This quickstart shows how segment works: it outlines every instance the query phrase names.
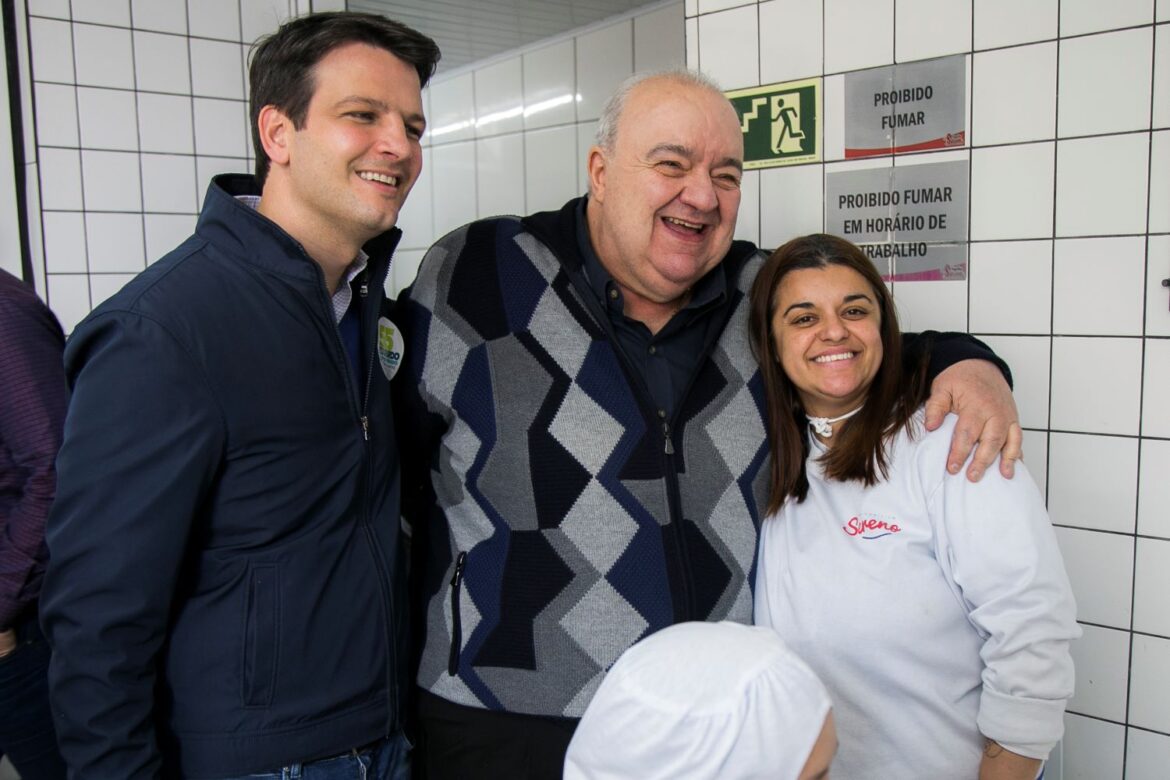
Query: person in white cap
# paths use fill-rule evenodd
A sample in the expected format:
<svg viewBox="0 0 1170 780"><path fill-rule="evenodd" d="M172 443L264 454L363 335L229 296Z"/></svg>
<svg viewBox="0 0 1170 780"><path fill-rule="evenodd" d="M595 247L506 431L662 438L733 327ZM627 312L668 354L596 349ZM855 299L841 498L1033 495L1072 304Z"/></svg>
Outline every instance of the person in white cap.
<svg viewBox="0 0 1170 780"><path fill-rule="evenodd" d="M675 625L651 635L625 651L612 668L589 705L569 745L564 768L564 780L750 780L822 780L828 777L828 769L837 744L827 690L812 671L772 630L727 622L709 623L690 622Z"/></svg>

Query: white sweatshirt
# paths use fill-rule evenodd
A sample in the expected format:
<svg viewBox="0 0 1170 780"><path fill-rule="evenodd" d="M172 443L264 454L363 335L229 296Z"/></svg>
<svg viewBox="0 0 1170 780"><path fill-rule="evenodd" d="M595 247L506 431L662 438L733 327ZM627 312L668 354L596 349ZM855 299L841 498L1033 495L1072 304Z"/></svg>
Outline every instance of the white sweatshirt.
<svg viewBox="0 0 1170 780"><path fill-rule="evenodd" d="M772 626L824 681L832 698L841 747L831 770L833 778L976 779L985 735L1021 755L1044 759L1063 733L1063 711L1075 683L1068 642L1080 635L1071 590L1041 496L1022 463L1008 481L993 466L977 484L944 470L956 418L950 416L936 432L925 432L921 410L908 427L889 446L890 479L868 489L859 482L826 481L816 460L825 450L815 437L807 468L811 490L804 503L786 502L779 514L766 520L761 531L755 607L756 624Z"/></svg>

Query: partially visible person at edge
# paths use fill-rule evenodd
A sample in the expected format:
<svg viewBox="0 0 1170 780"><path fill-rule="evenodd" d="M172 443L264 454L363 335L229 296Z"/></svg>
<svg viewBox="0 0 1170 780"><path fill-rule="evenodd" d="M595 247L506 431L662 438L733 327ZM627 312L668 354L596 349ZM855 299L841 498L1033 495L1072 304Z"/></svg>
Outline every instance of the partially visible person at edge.
<svg viewBox="0 0 1170 780"><path fill-rule="evenodd" d="M24 780L63 780L67 770L58 750L49 701L47 675L50 651L37 623L38 603L47 555L43 533L56 486L55 459L60 445L68 394L61 362L65 336L56 318L28 285L0 268L0 758L6 755Z"/></svg>
<svg viewBox="0 0 1170 780"><path fill-rule="evenodd" d="M574 780L826 780L837 743L828 691L808 666L770 629L730 622L686 622L664 628L627 649L610 670L585 711L566 753L564 779Z"/></svg>
<svg viewBox="0 0 1170 780"><path fill-rule="evenodd" d="M761 530L755 597L755 622L772 627L823 679L833 700L841 747L831 773L836 780L867 778L1033 780L1062 733L1065 704L1073 691L1074 673L1068 644L1079 635L1073 597L1043 500L1022 462L1010 481L994 471L977 483L947 473L944 466L956 420L951 415L933 432L924 426L925 366L908 376L903 370L901 337L892 298L874 265L858 247L839 237L820 234L794 239L775 251L757 275L750 297L750 334L761 368L772 451L768 516Z"/></svg>
<svg viewBox="0 0 1170 780"><path fill-rule="evenodd" d="M635 78L623 85L605 107L588 161L590 192L558 211L477 221L442 238L424 257L417 280L399 301L407 340L403 374L394 382L401 435L413 455L404 466L404 509L412 524L421 597L420 750L431 777L556 777L575 725L611 664L638 639L674 623L695 620L751 622L753 560L768 487L768 455L760 379L747 340L747 291L763 259L753 244L732 240L740 198L743 144L736 112L716 87L700 74L678 71ZM961 465L977 438L980 446L969 472L976 479L1006 441L1005 473L1019 454L1020 433L1011 394L990 350L967 336L953 335L935 341L933 423L954 406L962 415L951 458Z"/></svg>
<svg viewBox="0 0 1170 780"><path fill-rule="evenodd" d="M73 393L59 464L60 489L47 534L51 556L43 597L43 624L54 649L50 679L62 751L75 778L407 777L409 744L401 729L407 691L406 610L399 516L400 480L388 391L394 360L378 344L393 328L382 315L384 278L400 233L393 225L420 170L424 117L420 93L440 55L432 40L399 23L376 15L341 12L292 19L254 47L250 69L252 126L257 176L225 175L212 180L194 234L99 307L74 332L64 358Z"/></svg>

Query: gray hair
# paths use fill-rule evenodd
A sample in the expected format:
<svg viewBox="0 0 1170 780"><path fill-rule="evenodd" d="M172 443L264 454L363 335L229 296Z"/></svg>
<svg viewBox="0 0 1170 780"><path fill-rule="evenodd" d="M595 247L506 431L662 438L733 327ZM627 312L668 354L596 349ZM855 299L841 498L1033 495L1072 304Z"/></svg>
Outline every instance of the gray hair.
<svg viewBox="0 0 1170 780"><path fill-rule="evenodd" d="M605 103L601 113L595 137L595 143L608 153L613 151L620 119L630 93L644 82L661 79L708 90L722 97L723 93L720 87L713 79L702 72L681 67L674 67L635 74L623 81Z"/></svg>

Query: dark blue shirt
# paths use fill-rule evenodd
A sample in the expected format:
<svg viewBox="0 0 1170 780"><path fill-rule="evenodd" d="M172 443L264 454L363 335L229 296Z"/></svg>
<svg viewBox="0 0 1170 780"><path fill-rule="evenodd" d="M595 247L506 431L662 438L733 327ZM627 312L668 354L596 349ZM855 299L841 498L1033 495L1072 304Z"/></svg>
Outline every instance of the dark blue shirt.
<svg viewBox="0 0 1170 780"><path fill-rule="evenodd" d="M712 269L693 286L689 302L674 315L658 333L654 334L642 323L624 315L624 294L596 255L590 239L585 211L588 198L582 198L577 210L576 232L579 250L584 260L583 267L589 287L595 294L607 313L620 349L645 384L656 404L660 419L669 420L683 397L692 376L700 363L709 328L720 326L730 301L727 282L722 264Z"/></svg>

